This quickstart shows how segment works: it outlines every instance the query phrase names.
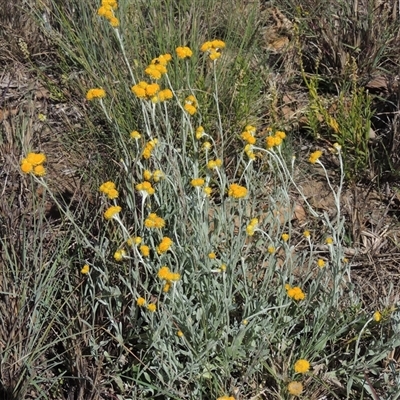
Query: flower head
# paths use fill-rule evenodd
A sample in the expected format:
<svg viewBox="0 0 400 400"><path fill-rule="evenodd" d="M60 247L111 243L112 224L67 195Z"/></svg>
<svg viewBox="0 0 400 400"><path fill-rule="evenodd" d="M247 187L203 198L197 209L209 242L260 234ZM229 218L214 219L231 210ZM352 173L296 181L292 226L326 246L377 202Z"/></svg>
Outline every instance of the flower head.
<svg viewBox="0 0 400 400"><path fill-rule="evenodd" d="M328 237L327 239L326 237L325 243L328 245L332 245L333 243L333 239L332 237Z"/></svg>
<svg viewBox="0 0 400 400"><path fill-rule="evenodd" d="M155 312L157 308L156 305L157 304L151 303L153 304L149 304L147 307L147 309L151 312Z"/></svg>
<svg viewBox="0 0 400 400"><path fill-rule="evenodd" d="M204 128L203 126L200 126L196 128L196 139L199 140L203 137L205 133Z"/></svg>
<svg viewBox="0 0 400 400"><path fill-rule="evenodd" d="M168 237L163 237L162 240L156 249L158 254L162 254L168 251L172 245L173 243L173 241Z"/></svg>
<svg viewBox="0 0 400 400"><path fill-rule="evenodd" d="M378 311L375 311L373 315L373 318L375 322L380 322L382 318L382 314Z"/></svg>
<svg viewBox="0 0 400 400"><path fill-rule="evenodd" d="M303 374L309 371L310 367L310 363L306 360L304 359L300 359L295 363L294 368L295 372Z"/></svg>
<svg viewBox="0 0 400 400"><path fill-rule="evenodd" d="M246 231L249 236L253 236L258 225L258 220L257 218L253 218L250 222L248 226L246 227Z"/></svg>
<svg viewBox="0 0 400 400"><path fill-rule="evenodd" d="M317 262L318 267L323 268L325 265L325 261L322 259L318 259Z"/></svg>
<svg viewBox="0 0 400 400"><path fill-rule="evenodd" d="M122 261L123 259L126 255L126 251L124 249L121 249L117 250L114 254L114 259L117 261Z"/></svg>
<svg viewBox="0 0 400 400"><path fill-rule="evenodd" d="M145 257L149 257L150 253L150 249L149 246L145 245L141 245L139 249L142 256Z"/></svg>
<svg viewBox="0 0 400 400"><path fill-rule="evenodd" d="M171 282L178 281L180 278L180 274L178 273L174 273L170 271L169 267L166 266L162 266L164 267L161 267L158 273L158 275L159 279L169 281L167 282Z"/></svg>
<svg viewBox="0 0 400 400"><path fill-rule="evenodd" d="M165 222L163 218L159 217L156 213L152 213L146 218L145 222L145 226L148 228L162 228L165 226Z"/></svg>
<svg viewBox="0 0 400 400"><path fill-rule="evenodd" d="M297 301L303 300L305 298L305 294L300 287L292 287L288 284L284 286L286 287L285 288L289 297L292 298Z"/></svg>
<svg viewBox="0 0 400 400"><path fill-rule="evenodd" d="M89 273L90 269L89 265L87 264L85 264L82 268L80 272L81 272L81 274L85 275Z"/></svg>
<svg viewBox="0 0 400 400"><path fill-rule="evenodd" d="M191 180L191 185L194 187L199 187L204 185L205 181L203 178L195 178Z"/></svg>
<svg viewBox="0 0 400 400"><path fill-rule="evenodd" d="M220 159L216 159L214 160L210 160L207 164L207 168L210 169L214 169L220 167L222 164L222 160Z"/></svg>
<svg viewBox="0 0 400 400"><path fill-rule="evenodd" d="M137 140L141 138L141 134L137 131L135 131L137 130L133 131L130 133L130 137L133 139Z"/></svg>
<svg viewBox="0 0 400 400"><path fill-rule="evenodd" d="M143 307L146 303L146 301L143 297L139 297L136 301L136 303L139 307Z"/></svg>
<svg viewBox="0 0 400 400"><path fill-rule="evenodd" d="M94 89L89 89L89 90L86 95L86 99L90 101L94 99L100 99L105 97L106 95L105 90L101 88L92 88Z"/></svg>
<svg viewBox="0 0 400 400"><path fill-rule="evenodd" d="M319 159L322 155L322 151L316 150L318 151L313 152L311 155L310 154L309 161L311 164L315 164Z"/></svg>
<svg viewBox="0 0 400 400"><path fill-rule="evenodd" d="M222 396L216 399L219 400L234 400L236 399L232 396L229 396L226 395Z"/></svg>
<svg viewBox="0 0 400 400"><path fill-rule="evenodd" d="M21 165L20 167L22 172L26 174L32 173L35 175L40 177L45 175L46 173L45 167L42 164L46 162L46 155L43 153L36 153L30 152L25 158L21 160Z"/></svg>
<svg viewBox="0 0 400 400"><path fill-rule="evenodd" d="M188 47L184 46L185 47L179 46L181 47L177 47L176 50L177 57L180 59L190 58L193 54L192 50Z"/></svg>
<svg viewBox="0 0 400 400"><path fill-rule="evenodd" d="M141 192L144 195L152 195L155 193L155 189L153 188L151 183L148 181L144 181L144 182L137 184L135 187L136 190Z"/></svg>
<svg viewBox="0 0 400 400"><path fill-rule="evenodd" d="M288 384L288 390L289 394L296 396L299 396L303 391L303 386L301 382L293 381Z"/></svg>
<svg viewBox="0 0 400 400"><path fill-rule="evenodd" d="M230 185L228 191L228 196L232 197L236 199L244 198L247 194L247 188L244 187L234 183Z"/></svg>
<svg viewBox="0 0 400 400"><path fill-rule="evenodd" d="M118 198L119 194L117 190L116 189L116 184L111 181L107 181L100 186L99 191L105 194L106 194L109 199L114 199Z"/></svg>
<svg viewBox="0 0 400 400"><path fill-rule="evenodd" d="M203 52L208 53L210 60L214 60L218 59L221 55L220 51L226 46L224 42L221 40L215 40L211 41L207 41L201 46L200 50Z"/></svg>
<svg viewBox="0 0 400 400"><path fill-rule="evenodd" d="M116 217L119 212L121 211L121 207L119 206L110 206L104 213L104 218L107 220L111 220L111 219Z"/></svg>
<svg viewBox="0 0 400 400"><path fill-rule="evenodd" d="M289 239L289 234L285 233L283 233L281 237L284 242L287 242Z"/></svg>

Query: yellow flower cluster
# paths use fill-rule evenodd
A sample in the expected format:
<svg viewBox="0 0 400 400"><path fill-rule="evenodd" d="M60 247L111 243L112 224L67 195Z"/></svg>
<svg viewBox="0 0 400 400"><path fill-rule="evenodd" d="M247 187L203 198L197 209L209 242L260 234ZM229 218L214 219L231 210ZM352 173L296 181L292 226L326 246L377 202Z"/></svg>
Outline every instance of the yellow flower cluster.
<svg viewBox="0 0 400 400"><path fill-rule="evenodd" d="M162 102L169 100L173 98L173 94L171 90L169 89L163 89L165 90L160 90L157 94L152 97L151 100L153 103L157 103Z"/></svg>
<svg viewBox="0 0 400 400"><path fill-rule="evenodd" d="M205 181L203 178L195 178L191 180L191 185L194 187L200 187L204 185Z"/></svg>
<svg viewBox="0 0 400 400"><path fill-rule="evenodd" d="M290 394L294 396L300 396L300 395L303 391L303 386L301 382L293 381L289 383L287 388L288 388L289 395Z"/></svg>
<svg viewBox="0 0 400 400"><path fill-rule="evenodd" d="M104 213L104 217L106 220L110 220L116 216L121 210L121 207L119 206L110 206Z"/></svg>
<svg viewBox="0 0 400 400"><path fill-rule="evenodd" d="M314 152L310 155L309 160L309 161L311 164L315 164L319 159L322 155L322 151L318 150Z"/></svg>
<svg viewBox="0 0 400 400"><path fill-rule="evenodd" d="M258 225L258 219L256 218L252 218L248 226L246 227L246 231L249 236L253 236Z"/></svg>
<svg viewBox="0 0 400 400"><path fill-rule="evenodd" d="M309 371L310 367L310 363L306 360L304 359L300 359L295 363L294 368L295 372L303 374Z"/></svg>
<svg viewBox="0 0 400 400"><path fill-rule="evenodd" d="M180 274L178 273L174 273L170 271L169 267L165 266L164 266L162 267L161 267L158 273L158 277L161 279L166 281L166 282L163 289L164 292L168 292L171 286L171 285L174 281L178 281L180 278Z"/></svg>
<svg viewBox="0 0 400 400"><path fill-rule="evenodd" d="M162 254L168 251L172 245L173 243L173 241L168 237L163 237L160 243L156 248L158 254Z"/></svg>
<svg viewBox="0 0 400 400"><path fill-rule="evenodd" d="M256 156L254 152L253 151L253 146L251 144L247 144L244 149L244 151L249 158L251 160L255 160Z"/></svg>
<svg viewBox="0 0 400 400"><path fill-rule="evenodd" d="M146 301L143 297L139 297L136 301L137 306L140 307L144 307L146 305ZM147 304L147 309L151 312L155 312L157 308L156 304L152 303L148 305Z"/></svg>
<svg viewBox="0 0 400 400"><path fill-rule="evenodd" d="M238 199L243 198L247 195L247 189L244 187L234 183L235 184L231 184L228 189L228 196Z"/></svg>
<svg viewBox="0 0 400 400"><path fill-rule="evenodd" d="M184 46L185 47L180 46L176 48L176 53L178 58L181 59L190 58L193 54L192 50L188 47Z"/></svg>
<svg viewBox="0 0 400 400"><path fill-rule="evenodd" d="M105 97L106 95L105 90L101 88L91 88L93 89L89 89L86 95L86 99L89 101L99 98L100 99Z"/></svg>
<svg viewBox="0 0 400 400"><path fill-rule="evenodd" d="M196 128L196 139L199 140L203 137L205 133L204 128L203 126L200 126Z"/></svg>
<svg viewBox="0 0 400 400"><path fill-rule="evenodd" d="M207 41L202 45L200 49L201 51L209 54L209 58L214 61L215 60L221 57L221 53L220 51L227 45L221 40L214 40L212 41Z"/></svg>
<svg viewBox="0 0 400 400"><path fill-rule="evenodd" d="M145 222L145 226L148 228L162 228L165 226L165 222L163 218L159 217L156 213L150 213L148 217L146 218Z"/></svg>
<svg viewBox="0 0 400 400"><path fill-rule="evenodd" d="M41 153L35 153L31 152L23 159L22 159L20 167L22 172L26 174L32 173L36 176L42 177L46 174L46 170L44 166L42 165L46 162L46 158L45 154Z"/></svg>
<svg viewBox="0 0 400 400"><path fill-rule="evenodd" d="M158 182L163 178L165 177L164 173L160 170L155 170L152 174L152 172L148 170L144 170L143 175L143 179L147 181L149 181L153 180L154 182Z"/></svg>
<svg viewBox="0 0 400 400"><path fill-rule="evenodd" d="M271 135L266 138L266 145L267 149L272 149L273 147L277 147L281 145L282 141L286 138L286 134L282 131L276 131L274 135Z"/></svg>
<svg viewBox="0 0 400 400"><path fill-rule="evenodd" d="M126 255L126 251L124 249L121 249L117 250L114 254L114 259L119 262L120 261L124 260L123 259Z"/></svg>
<svg viewBox="0 0 400 400"><path fill-rule="evenodd" d="M210 169L214 169L219 167L222 166L222 160L220 159L216 159L214 160L210 160L207 164L207 168Z"/></svg>
<svg viewBox="0 0 400 400"><path fill-rule="evenodd" d="M318 267L323 268L325 265L325 261L322 259L318 259L317 262Z"/></svg>
<svg viewBox="0 0 400 400"><path fill-rule="evenodd" d="M218 398L217 400L235 400L235 399L233 396L229 396L225 395L223 396Z"/></svg>
<svg viewBox="0 0 400 400"><path fill-rule="evenodd" d="M147 142L147 143L144 149L142 154L143 158L148 159L151 157L151 154L153 150L158 142L158 139L154 139Z"/></svg>
<svg viewBox="0 0 400 400"><path fill-rule="evenodd" d="M286 242L288 241L290 236L288 235L290 234L284 233L281 235L282 240L285 242Z"/></svg>
<svg viewBox="0 0 400 400"><path fill-rule="evenodd" d="M194 115L197 111L197 106L198 106L196 98L192 95L189 95L185 100L184 108L190 115Z"/></svg>
<svg viewBox="0 0 400 400"><path fill-rule="evenodd" d="M116 184L110 181L107 181L100 186L99 191L107 195L108 198L112 200L118 198L119 194L119 193L116 189Z"/></svg>
<svg viewBox="0 0 400 400"><path fill-rule="evenodd" d="M300 287L292 287L288 284L286 284L285 287L287 294L290 298L292 298L297 301L303 300L305 298L305 294Z"/></svg>
<svg viewBox="0 0 400 400"><path fill-rule="evenodd" d="M254 135L256 131L255 127L250 125L247 125L241 135L240 135L243 140L248 144L253 145L256 143L256 139L254 136Z"/></svg>
<svg viewBox="0 0 400 400"><path fill-rule="evenodd" d="M102 0L101 6L98 10L97 13L98 15L107 19L111 25L111 26L115 28L119 26L119 22L118 18L116 18L114 14L114 10L116 10L118 6L117 0Z"/></svg>
<svg viewBox="0 0 400 400"><path fill-rule="evenodd" d="M142 192L142 194L152 195L155 193L155 189L152 186L151 182L147 181L144 181L144 182L137 184L135 187L136 190Z"/></svg>
<svg viewBox="0 0 400 400"><path fill-rule="evenodd" d="M145 70L145 73L148 75L152 78L156 80L160 79L163 75L167 73L167 65L169 61L171 61L172 58L170 54L163 54L165 55L161 55L158 57L153 59L150 64Z"/></svg>
<svg viewBox="0 0 400 400"><path fill-rule="evenodd" d="M156 83L148 83L144 81L141 81L135 85L131 87L131 91L139 98L144 99L150 99L154 97L160 90L160 86Z"/></svg>

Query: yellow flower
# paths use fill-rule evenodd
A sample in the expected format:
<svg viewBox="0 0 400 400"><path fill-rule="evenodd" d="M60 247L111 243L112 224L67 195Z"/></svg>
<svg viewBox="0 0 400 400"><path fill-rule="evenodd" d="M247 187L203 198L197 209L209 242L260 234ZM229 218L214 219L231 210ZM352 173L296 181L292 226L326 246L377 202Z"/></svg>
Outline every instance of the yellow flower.
<svg viewBox="0 0 400 400"><path fill-rule="evenodd" d="M288 384L288 390L289 394L296 396L299 396L303 391L303 386L301 382L300 382L293 381Z"/></svg>
<svg viewBox="0 0 400 400"><path fill-rule="evenodd" d="M140 81L139 83L131 87L131 91L139 98L146 98L147 94L146 93L146 88L148 84L149 83L143 82L145 81Z"/></svg>
<svg viewBox="0 0 400 400"><path fill-rule="evenodd" d="M167 101L173 98L173 94L171 90L169 89L166 89L159 91L157 95L151 99L154 103Z"/></svg>
<svg viewBox="0 0 400 400"><path fill-rule="evenodd" d="M46 173L46 171L43 165L38 165L33 167L33 174L40 177L44 176Z"/></svg>
<svg viewBox="0 0 400 400"><path fill-rule="evenodd" d="M327 239L326 237L325 243L328 245L332 245L333 243L333 239L332 237L328 237Z"/></svg>
<svg viewBox="0 0 400 400"><path fill-rule="evenodd" d="M225 272L227 268L226 264L221 264L220 269L222 272Z"/></svg>
<svg viewBox="0 0 400 400"><path fill-rule="evenodd" d="M46 162L46 155L42 153L28 153L28 154L25 160L34 166L40 165Z"/></svg>
<svg viewBox="0 0 400 400"><path fill-rule="evenodd" d="M243 198L247 195L247 189L244 187L234 183L230 185L228 191L228 196L238 199Z"/></svg>
<svg viewBox="0 0 400 400"><path fill-rule="evenodd" d="M210 252L208 255L209 259L215 259L216 258L216 254L214 252Z"/></svg>
<svg viewBox="0 0 400 400"><path fill-rule="evenodd" d="M86 95L86 99L90 101L94 99L100 98L100 99L105 97L106 95L105 90L101 88L93 88L88 91Z"/></svg>
<svg viewBox="0 0 400 400"><path fill-rule="evenodd" d="M242 321L243 326L244 325L248 325L248 320L246 319Z"/></svg>
<svg viewBox="0 0 400 400"><path fill-rule="evenodd" d="M253 218L250 222L248 226L246 227L246 231L249 236L253 236L257 227L258 223L258 219L257 218Z"/></svg>
<svg viewBox="0 0 400 400"><path fill-rule="evenodd" d="M203 149L207 151L209 151L211 149L212 145L209 141L205 141L202 146Z"/></svg>
<svg viewBox="0 0 400 400"><path fill-rule="evenodd" d="M303 232L304 237L309 238L310 236L310 231L307 230Z"/></svg>
<svg viewBox="0 0 400 400"><path fill-rule="evenodd" d="M172 273L169 268L170 267L164 266L162 267L161 267L158 273L158 277L163 280L165 280L169 282L178 281L180 278L180 274L178 273Z"/></svg>
<svg viewBox="0 0 400 400"><path fill-rule="evenodd" d="M155 83L152 83L147 85L145 91L146 89L146 95L149 97L151 97L155 95L160 89L159 85Z"/></svg>
<svg viewBox="0 0 400 400"><path fill-rule="evenodd" d="M252 134L252 133L246 130L241 134L241 138L246 142L249 144L254 145L256 143L256 139Z"/></svg>
<svg viewBox="0 0 400 400"><path fill-rule="evenodd" d="M157 308L156 305L157 304L149 304L147 307L147 309L151 312L155 312Z"/></svg>
<svg viewBox="0 0 400 400"><path fill-rule="evenodd" d="M85 275L89 273L90 269L89 265L87 264L85 264L82 268L80 272L81 272L81 274Z"/></svg>
<svg viewBox="0 0 400 400"><path fill-rule="evenodd" d="M200 178L195 178L191 180L191 185L194 187L199 187L204 185L205 181L204 179Z"/></svg>
<svg viewBox="0 0 400 400"><path fill-rule="evenodd" d="M184 108L190 115L194 115L197 111L196 107L191 104L186 104L185 103Z"/></svg>
<svg viewBox="0 0 400 400"><path fill-rule="evenodd" d="M153 178L154 182L158 182L165 177L164 173L160 170L155 170L153 174Z"/></svg>
<svg viewBox="0 0 400 400"><path fill-rule="evenodd" d="M310 163L315 164L319 159L322 155L322 151L317 150L317 151L314 152L310 155L309 160Z"/></svg>
<svg viewBox="0 0 400 400"><path fill-rule="evenodd" d="M308 372L310 368L310 364L307 360L303 359L299 359L296 363L295 362L294 369L296 373L300 373L302 374Z"/></svg>
<svg viewBox="0 0 400 400"><path fill-rule="evenodd" d="M147 181L150 181L152 177L152 175L151 171L147 170L144 170L143 175L143 179Z"/></svg>
<svg viewBox="0 0 400 400"><path fill-rule="evenodd" d="M150 250L149 246L145 245L141 245L139 249L142 256L144 257L148 257L150 254Z"/></svg>
<svg viewBox="0 0 400 400"><path fill-rule="evenodd" d="M123 259L126 255L126 253L124 249L121 249L117 250L114 254L114 259L117 261L122 261Z"/></svg>
<svg viewBox="0 0 400 400"><path fill-rule="evenodd" d="M142 238L138 236L136 237L132 237L128 239L127 238L126 244L127 242L127 245L131 247L135 245L139 245L142 241Z"/></svg>
<svg viewBox="0 0 400 400"><path fill-rule="evenodd" d="M268 249L267 248L269 254L274 254L275 252L275 247L273 246L269 246Z"/></svg>
<svg viewBox="0 0 400 400"><path fill-rule="evenodd" d="M112 18L109 18L110 25L115 28L119 26L119 19L115 17L110 17Z"/></svg>
<svg viewBox="0 0 400 400"><path fill-rule="evenodd" d="M135 131L137 130L133 131L130 133L130 137L133 139L137 140L141 138L141 134L137 131Z"/></svg>
<svg viewBox="0 0 400 400"><path fill-rule="evenodd" d="M32 172L33 170L33 165L30 163L25 159L23 159L20 167L22 172L26 174L28 174Z"/></svg>
<svg viewBox="0 0 400 400"><path fill-rule="evenodd" d="M317 262L318 267L323 268L325 265L325 261L322 259L318 259Z"/></svg>
<svg viewBox="0 0 400 400"><path fill-rule="evenodd" d="M200 127L196 128L196 139L198 140L202 138L204 134L205 131L204 130L203 126L198 126Z"/></svg>
<svg viewBox="0 0 400 400"><path fill-rule="evenodd" d="M143 158L148 159L149 159L151 155L153 150L158 142L158 140L157 139L153 139L153 140L148 141L144 149L142 154Z"/></svg>
<svg viewBox="0 0 400 400"><path fill-rule="evenodd" d="M116 191L116 187L115 183L111 182L112 181L107 181L100 186L99 191L105 194L106 194L109 199L114 199L118 198L119 194L117 190Z"/></svg>
<svg viewBox="0 0 400 400"><path fill-rule="evenodd" d="M232 396L229 396L225 395L216 399L219 400L234 400L236 399Z"/></svg>
<svg viewBox="0 0 400 400"><path fill-rule="evenodd" d="M305 298L305 294L304 293L300 287L293 287L293 289L290 285L286 284L285 287L287 294L290 298L292 298L297 301L303 300Z"/></svg>
<svg viewBox="0 0 400 400"><path fill-rule="evenodd" d="M285 233L283 233L281 237L284 242L287 242L289 239L289 234Z"/></svg>
<svg viewBox="0 0 400 400"><path fill-rule="evenodd" d="M328 124L336 134L337 133L339 132L339 127L338 123L335 118L331 117L330 117L328 121Z"/></svg>
<svg viewBox="0 0 400 400"><path fill-rule="evenodd" d="M169 237L163 237L161 243L157 247L156 249L158 254L162 254L168 251L171 246L172 246L173 242Z"/></svg>
<svg viewBox="0 0 400 400"><path fill-rule="evenodd" d="M121 210L121 207L119 206L110 206L104 213L104 217L106 220L110 220L116 216Z"/></svg>
<svg viewBox="0 0 400 400"><path fill-rule="evenodd" d="M183 337L184 335L182 331L180 329L177 333L178 338L179 337Z"/></svg>
<svg viewBox="0 0 400 400"><path fill-rule="evenodd" d="M139 297L136 302L136 304L140 307L144 306L146 304L146 300L142 297Z"/></svg>
<svg viewBox="0 0 400 400"><path fill-rule="evenodd" d="M176 48L176 53L179 59L191 58L189 57L191 57L193 53L189 47L184 46L184 47L181 46Z"/></svg>
<svg viewBox="0 0 400 400"><path fill-rule="evenodd" d="M286 134L282 131L276 131L275 133L275 137L277 137L281 139L282 140L286 138Z"/></svg>
<svg viewBox="0 0 400 400"><path fill-rule="evenodd" d="M204 187L203 191L206 197L210 197L212 192L212 188L208 186Z"/></svg>
<svg viewBox="0 0 400 400"><path fill-rule="evenodd" d="M151 213L146 219L145 222L145 226L148 228L163 228L165 225L165 221L155 213Z"/></svg>
<svg viewBox="0 0 400 400"><path fill-rule="evenodd" d="M379 322L381 321L382 317L381 313L379 311L375 311L373 315L373 317L374 321Z"/></svg>
<svg viewBox="0 0 400 400"><path fill-rule="evenodd" d="M171 283L172 282L168 281L164 284L163 291L165 293L169 292L169 291L171 287Z"/></svg>
<svg viewBox="0 0 400 400"><path fill-rule="evenodd" d="M200 49L202 52L206 52L208 53L211 60L215 60L221 56L220 50L224 48L225 47L225 43L221 40L215 40L211 41L204 42Z"/></svg>

